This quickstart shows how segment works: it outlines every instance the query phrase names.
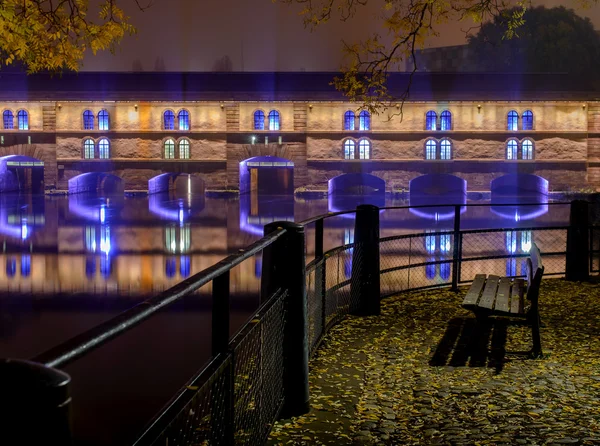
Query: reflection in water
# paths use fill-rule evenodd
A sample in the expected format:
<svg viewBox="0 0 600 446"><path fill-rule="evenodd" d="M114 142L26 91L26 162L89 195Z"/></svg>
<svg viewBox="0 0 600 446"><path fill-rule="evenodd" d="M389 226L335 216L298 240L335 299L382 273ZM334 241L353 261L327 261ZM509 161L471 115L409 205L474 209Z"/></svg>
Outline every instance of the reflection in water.
<svg viewBox="0 0 600 446"><path fill-rule="evenodd" d="M264 233L264 226L272 222L279 221L294 221L294 197L291 195L261 195L255 192L251 192L246 194L240 195L240 219L239 223L241 231L257 236L262 236Z"/></svg>
<svg viewBox="0 0 600 446"><path fill-rule="evenodd" d="M453 234L438 234L439 231L431 230L426 230L426 234L424 238L425 249L429 256L427 260L429 262L434 262L452 259L451 253L453 244ZM437 263L426 265L426 269L425 273L427 279L431 280L435 279L436 275L440 277L443 281L447 281L450 276L451 263Z"/></svg>
<svg viewBox="0 0 600 446"><path fill-rule="evenodd" d="M495 214L507 220L516 222L532 220L542 216L548 212L548 197L542 194L522 196L520 197L492 194L491 201L491 211Z"/></svg>
<svg viewBox="0 0 600 446"><path fill-rule="evenodd" d="M512 255L525 254L529 254L532 244L532 231L528 230L523 231L506 231L505 236L505 242L506 252ZM506 275L511 277L518 276L522 276L526 275L527 269L527 262L526 258L519 258L514 257L506 259ZM520 265L520 271L519 273L517 266Z"/></svg>

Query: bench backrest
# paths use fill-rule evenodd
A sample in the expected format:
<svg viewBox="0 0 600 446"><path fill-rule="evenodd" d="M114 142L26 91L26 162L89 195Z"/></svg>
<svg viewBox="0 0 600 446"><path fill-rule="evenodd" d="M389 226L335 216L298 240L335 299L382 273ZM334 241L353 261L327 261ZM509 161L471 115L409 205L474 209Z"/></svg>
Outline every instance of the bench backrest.
<svg viewBox="0 0 600 446"><path fill-rule="evenodd" d="M539 289L544 270L544 267L542 263L541 254L539 249L535 243L532 243L530 251L530 255L527 261L528 268L527 273L527 279L528 283L527 292L527 298L533 302L531 303L537 303L539 293Z"/></svg>

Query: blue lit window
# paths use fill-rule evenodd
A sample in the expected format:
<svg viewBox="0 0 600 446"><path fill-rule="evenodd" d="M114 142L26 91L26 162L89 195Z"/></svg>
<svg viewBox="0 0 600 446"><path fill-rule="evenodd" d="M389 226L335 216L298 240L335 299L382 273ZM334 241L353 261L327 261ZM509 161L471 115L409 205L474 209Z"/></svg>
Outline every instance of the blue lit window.
<svg viewBox="0 0 600 446"><path fill-rule="evenodd" d="M164 155L165 159L174 159L175 157L175 144L174 140L169 138L169 139L165 140L164 145Z"/></svg>
<svg viewBox="0 0 600 446"><path fill-rule="evenodd" d="M85 262L86 276L89 278L94 276L96 271L96 262L95 257L91 256L87 257Z"/></svg>
<svg viewBox="0 0 600 446"><path fill-rule="evenodd" d="M347 159L354 159L355 157L355 142L349 139L344 142L344 158Z"/></svg>
<svg viewBox="0 0 600 446"><path fill-rule="evenodd" d="M104 225L100 227L100 251L104 253L107 257L111 250L111 241L110 226Z"/></svg>
<svg viewBox="0 0 600 446"><path fill-rule="evenodd" d="M371 130L370 119L371 117L369 112L365 110L364 110L360 112L359 117L359 129L360 131L364 131Z"/></svg>
<svg viewBox="0 0 600 446"><path fill-rule="evenodd" d="M506 276L510 277L514 277L517 276L517 259L515 258L508 258L510 259L506 259Z"/></svg>
<svg viewBox="0 0 600 446"><path fill-rule="evenodd" d="M109 130L109 114L107 110L101 110L98 114L98 129L101 130L105 130L105 131Z"/></svg>
<svg viewBox="0 0 600 446"><path fill-rule="evenodd" d="M355 130L355 113L352 111L346 111L344 115L344 130Z"/></svg>
<svg viewBox="0 0 600 446"><path fill-rule="evenodd" d="M512 139L507 142L506 151L506 159L511 160L517 160L518 145L517 141L513 139Z"/></svg>
<svg viewBox="0 0 600 446"><path fill-rule="evenodd" d="M178 112L178 120L179 130L189 130L190 127L189 122L189 112L186 110L182 110Z"/></svg>
<svg viewBox="0 0 600 446"><path fill-rule="evenodd" d="M173 226L169 226L165 228L165 247L167 252L176 253L177 249L176 228Z"/></svg>
<svg viewBox="0 0 600 446"><path fill-rule="evenodd" d="M426 235L425 238L425 247L427 252L430 253L434 253L436 250L436 244L437 246L436 239L436 235L434 234L432 235Z"/></svg>
<svg viewBox="0 0 600 446"><path fill-rule="evenodd" d="M29 255L22 255L21 260L21 276L23 277L27 277L30 275L31 271L31 256Z"/></svg>
<svg viewBox="0 0 600 446"><path fill-rule="evenodd" d="M187 278L190 274L191 269L190 262L190 257L188 256L182 256L180 259L180 274L182 278Z"/></svg>
<svg viewBox="0 0 600 446"><path fill-rule="evenodd" d="M181 253L184 253L189 251L190 250L191 238L191 229L189 225L186 225L180 228L180 243L179 248Z"/></svg>
<svg viewBox="0 0 600 446"><path fill-rule="evenodd" d="M265 115L263 111L261 110L257 110L254 114L254 129L257 130L264 130L265 128Z"/></svg>
<svg viewBox="0 0 600 446"><path fill-rule="evenodd" d="M84 140L84 159L93 159L95 156L95 144L93 139L89 138Z"/></svg>
<svg viewBox="0 0 600 446"><path fill-rule="evenodd" d="M354 243L354 229L344 229L344 243L342 244L346 245Z"/></svg>
<svg viewBox="0 0 600 446"><path fill-rule="evenodd" d="M505 243L506 249L509 254L515 254L517 249L517 232L515 231L507 231L505 235Z"/></svg>
<svg viewBox="0 0 600 446"><path fill-rule="evenodd" d="M513 110L508 113L507 118L507 129L510 131L517 131L518 129L518 124L519 116L517 112Z"/></svg>
<svg viewBox="0 0 600 446"><path fill-rule="evenodd" d="M280 130L280 115L278 111L274 110L273 110L271 111L270 111L268 116L269 126L269 130Z"/></svg>
<svg viewBox="0 0 600 446"><path fill-rule="evenodd" d="M431 130L435 131L437 128L437 115L435 111L428 111L426 114L426 130Z"/></svg>
<svg viewBox="0 0 600 446"><path fill-rule="evenodd" d="M522 118L522 129L525 130L532 130L533 128L533 115L532 111L528 110L527 110L523 113Z"/></svg>
<svg viewBox="0 0 600 446"><path fill-rule="evenodd" d="M173 278L176 274L176 260L174 257L170 257L165 260L165 273L167 278Z"/></svg>
<svg viewBox="0 0 600 446"><path fill-rule="evenodd" d="M165 130L174 130L175 124L174 125L175 120L175 116L173 111L169 110L166 110L163 114L163 125Z"/></svg>
<svg viewBox="0 0 600 446"><path fill-rule="evenodd" d="M426 150L426 158L427 160L431 160L436 159L437 146L437 142L435 140L431 139L427 140L425 148Z"/></svg>
<svg viewBox="0 0 600 446"><path fill-rule="evenodd" d="M446 110L441 113L440 118L440 130L442 131L446 131L451 130L452 126L452 123L451 112L447 110Z"/></svg>
<svg viewBox="0 0 600 446"><path fill-rule="evenodd" d="M95 252L97 247L96 242L96 231L94 226L86 226L85 231L85 242L86 250L90 252Z"/></svg>
<svg viewBox="0 0 600 446"><path fill-rule="evenodd" d="M370 159L371 157L371 144L369 140L365 139L361 139L359 142L359 158L362 159Z"/></svg>
<svg viewBox="0 0 600 446"><path fill-rule="evenodd" d="M350 278L352 274L352 255L349 255L344 258L344 272L345 278Z"/></svg>
<svg viewBox="0 0 600 446"><path fill-rule="evenodd" d="M524 253L529 253L531 248L532 242L532 231L522 231L521 234L521 251Z"/></svg>
<svg viewBox="0 0 600 446"><path fill-rule="evenodd" d="M448 280L450 277L450 269L451 271L450 264L448 263L444 263L440 264L440 275L443 280Z"/></svg>
<svg viewBox="0 0 600 446"><path fill-rule="evenodd" d="M110 277L110 276L112 272L112 266L111 257L107 255L105 256L101 256L100 259L100 271L102 276L105 277Z"/></svg>
<svg viewBox="0 0 600 446"><path fill-rule="evenodd" d="M27 111L23 110L19 110L17 114L18 125L18 129L21 130L28 130L29 127L28 122L28 115Z"/></svg>
<svg viewBox="0 0 600 446"><path fill-rule="evenodd" d="M262 274L262 258L259 253L255 257L255 277L257 278L261 278Z"/></svg>
<svg viewBox="0 0 600 446"><path fill-rule="evenodd" d="M12 257L8 257L6 260L6 275L9 277L14 277L16 273L17 269L16 263L16 258Z"/></svg>
<svg viewBox="0 0 600 446"><path fill-rule="evenodd" d="M99 158L102 159L109 159L110 157L110 143L108 139L106 138L101 138L98 143L99 153Z"/></svg>
<svg viewBox="0 0 600 446"><path fill-rule="evenodd" d="M440 158L443 160L450 160L452 157L452 146L451 141L447 139L443 139L441 142L441 147Z"/></svg>
<svg viewBox="0 0 600 446"><path fill-rule="evenodd" d="M451 250L452 245L451 242L451 235L449 234L444 234L440 235L440 251L443 253L449 253Z"/></svg>
<svg viewBox="0 0 600 446"><path fill-rule="evenodd" d="M14 128L14 116L12 111L10 110L5 110L3 113L3 117L4 129L7 130L13 130Z"/></svg>
<svg viewBox="0 0 600 446"><path fill-rule="evenodd" d="M430 280L434 279L436 274L436 264L427 264L426 267L426 278ZM430 257L429 261L432 262L436 259Z"/></svg>
<svg viewBox="0 0 600 446"><path fill-rule="evenodd" d="M89 110L85 110L83 114L83 126L84 130L93 130L94 128L94 116L93 112Z"/></svg>
<svg viewBox="0 0 600 446"><path fill-rule="evenodd" d="M179 143L179 158L182 159L189 159L190 157L190 144L189 140L185 139L181 139Z"/></svg>
<svg viewBox="0 0 600 446"><path fill-rule="evenodd" d="M527 160L532 160L533 158L533 144L531 140L527 139L526 139L522 141L522 159Z"/></svg>

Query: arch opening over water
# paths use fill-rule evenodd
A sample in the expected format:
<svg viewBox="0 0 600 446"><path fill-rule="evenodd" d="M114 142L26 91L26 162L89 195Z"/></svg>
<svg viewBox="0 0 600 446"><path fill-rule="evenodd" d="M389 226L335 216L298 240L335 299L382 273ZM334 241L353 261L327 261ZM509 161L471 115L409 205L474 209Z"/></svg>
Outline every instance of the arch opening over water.
<svg viewBox="0 0 600 446"><path fill-rule="evenodd" d="M178 195L191 194L204 194L205 190L205 182L201 177L192 174L172 173L164 173L151 178L148 182L148 194L171 192L174 192Z"/></svg>
<svg viewBox="0 0 600 446"><path fill-rule="evenodd" d="M542 177L531 174L507 174L491 181L490 188L492 195L503 196L523 197L530 196L548 196L549 182Z"/></svg>
<svg viewBox="0 0 600 446"><path fill-rule="evenodd" d="M549 182L542 177L531 174L508 174L492 180L490 185L491 193L491 211L495 214L500 216L510 221L518 222L522 220L530 220L545 214L548 212L548 188Z"/></svg>
<svg viewBox="0 0 600 446"><path fill-rule="evenodd" d="M92 172L81 174L68 180L68 190L69 194L88 193L113 194L124 194L124 181L116 175L99 172Z"/></svg>
<svg viewBox="0 0 600 446"><path fill-rule="evenodd" d="M454 175L446 174L427 174L415 178L409 182L409 200L410 206L429 206L421 208L411 208L410 212L420 217L437 221L453 219L455 211L453 207L441 206L442 205L465 205L467 197L467 181ZM466 206L461 206L461 213L466 212Z"/></svg>
<svg viewBox="0 0 600 446"><path fill-rule="evenodd" d="M239 186L240 194L253 193L273 195L285 195L294 193L294 163L288 159L272 156L259 156L244 160L239 163L239 175L240 181Z"/></svg>
<svg viewBox="0 0 600 446"><path fill-rule="evenodd" d="M23 155L9 155L0 158L0 192L6 192L27 191L35 194L44 192L44 162L36 158Z"/></svg>

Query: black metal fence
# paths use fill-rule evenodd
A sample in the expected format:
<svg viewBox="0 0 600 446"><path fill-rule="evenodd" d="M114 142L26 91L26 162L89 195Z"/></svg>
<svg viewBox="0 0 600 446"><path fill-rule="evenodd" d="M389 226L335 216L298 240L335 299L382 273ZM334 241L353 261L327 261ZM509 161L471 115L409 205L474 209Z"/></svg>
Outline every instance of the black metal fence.
<svg viewBox="0 0 600 446"><path fill-rule="evenodd" d="M587 219L587 203L573 202L569 226L540 226L461 230L461 212L465 206L446 207L454 212L453 228L380 237L380 212L407 208L378 208L368 205L359 206L356 210L319 216L300 223L278 222L265 226L265 237L244 250L193 276L171 289L30 361L6 360L0 362L0 371L5 379L1 385L3 394L3 418L8 438L14 435L19 444L49 443L66 445L72 442L69 420L68 376L58 369L147 319L161 309L212 282L213 303L212 318L212 359L169 403L138 438L135 445L259 445L265 442L276 419L308 412L308 360L330 328L348 314L367 315L378 314L381 297L407 290L444 286L456 287L471 281L477 272L518 278L525 275L524 260L534 240L542 252L546 273L579 280L600 269L600 228L590 225ZM262 255L261 306L236 334L230 338L229 313L229 276L232 268L254 255ZM348 213L355 217L354 240L324 252L326 223ZM307 249L313 260L306 264ZM314 239L306 240L307 233L314 233Z"/></svg>

